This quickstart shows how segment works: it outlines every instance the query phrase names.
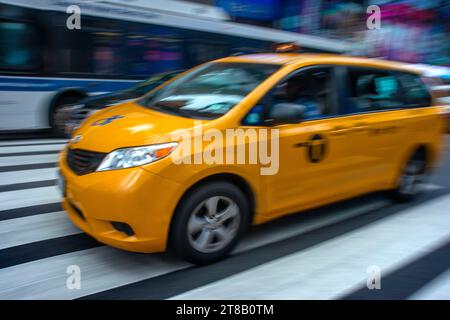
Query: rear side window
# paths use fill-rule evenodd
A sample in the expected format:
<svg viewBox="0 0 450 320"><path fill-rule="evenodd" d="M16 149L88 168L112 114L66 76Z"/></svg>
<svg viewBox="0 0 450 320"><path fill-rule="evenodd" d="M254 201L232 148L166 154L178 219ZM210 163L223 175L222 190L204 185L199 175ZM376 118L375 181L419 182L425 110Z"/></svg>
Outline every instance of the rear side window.
<svg viewBox="0 0 450 320"><path fill-rule="evenodd" d="M388 71L374 69L348 68L347 87L346 93L347 97L343 107L343 113L347 114L362 113L402 108L403 104L401 93L401 87L398 80L393 74Z"/></svg>
<svg viewBox="0 0 450 320"><path fill-rule="evenodd" d="M415 74L403 73L399 73L398 78L403 88L404 93L405 107L413 108L422 107L426 107L431 105L431 97L428 90L424 83L419 76Z"/></svg>

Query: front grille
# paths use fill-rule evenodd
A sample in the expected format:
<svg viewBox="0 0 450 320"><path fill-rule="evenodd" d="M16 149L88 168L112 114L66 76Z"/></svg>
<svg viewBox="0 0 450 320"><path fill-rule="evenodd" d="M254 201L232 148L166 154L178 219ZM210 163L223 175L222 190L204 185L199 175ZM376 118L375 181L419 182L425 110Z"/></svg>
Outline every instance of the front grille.
<svg viewBox="0 0 450 320"><path fill-rule="evenodd" d="M79 149L68 149L67 156L67 163L70 168L74 172L79 175L87 174L95 171L107 154L105 153L96 152Z"/></svg>

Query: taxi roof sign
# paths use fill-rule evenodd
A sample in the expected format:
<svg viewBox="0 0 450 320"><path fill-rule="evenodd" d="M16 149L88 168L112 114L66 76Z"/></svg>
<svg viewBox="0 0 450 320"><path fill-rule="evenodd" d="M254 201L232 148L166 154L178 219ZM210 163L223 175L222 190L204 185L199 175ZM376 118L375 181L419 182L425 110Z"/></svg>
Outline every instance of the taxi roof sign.
<svg viewBox="0 0 450 320"><path fill-rule="evenodd" d="M301 51L301 47L297 44L293 42L284 42L280 43L277 43L273 44L272 49L277 53L300 53Z"/></svg>

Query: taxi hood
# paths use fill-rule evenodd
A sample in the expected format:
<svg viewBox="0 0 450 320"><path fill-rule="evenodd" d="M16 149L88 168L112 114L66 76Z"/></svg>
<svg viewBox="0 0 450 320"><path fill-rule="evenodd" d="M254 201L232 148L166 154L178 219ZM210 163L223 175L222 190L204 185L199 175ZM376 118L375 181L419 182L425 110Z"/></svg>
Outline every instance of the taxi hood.
<svg viewBox="0 0 450 320"><path fill-rule="evenodd" d="M110 152L116 149L126 147L148 145L173 141L171 138L171 133L177 130L188 129L194 126L195 120L168 114L143 107L133 101L107 108L96 113L84 121L81 127L75 131L72 138L69 143L71 148L76 148L100 152Z"/></svg>

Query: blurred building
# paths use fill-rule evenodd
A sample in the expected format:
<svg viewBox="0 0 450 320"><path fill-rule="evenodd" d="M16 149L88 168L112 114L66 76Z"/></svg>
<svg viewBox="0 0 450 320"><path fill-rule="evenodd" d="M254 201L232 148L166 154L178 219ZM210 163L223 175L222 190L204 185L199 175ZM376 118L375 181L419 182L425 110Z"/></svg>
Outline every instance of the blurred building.
<svg viewBox="0 0 450 320"><path fill-rule="evenodd" d="M348 40L354 43L353 54L385 58L415 63L423 63L450 66L450 0L362 0L358 1L338 0L212 0L200 2L223 7L234 21L238 22L264 26L306 34ZM381 10L381 30L367 30L366 21L369 16L366 12L368 5L378 5Z"/></svg>

